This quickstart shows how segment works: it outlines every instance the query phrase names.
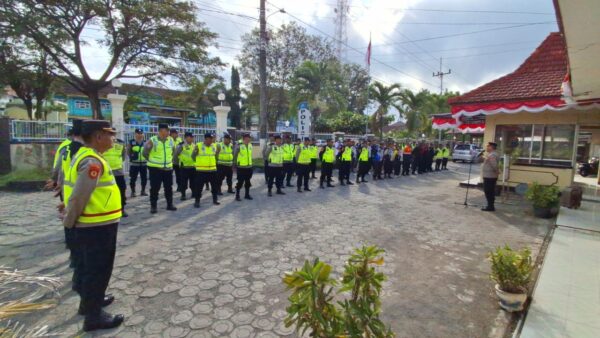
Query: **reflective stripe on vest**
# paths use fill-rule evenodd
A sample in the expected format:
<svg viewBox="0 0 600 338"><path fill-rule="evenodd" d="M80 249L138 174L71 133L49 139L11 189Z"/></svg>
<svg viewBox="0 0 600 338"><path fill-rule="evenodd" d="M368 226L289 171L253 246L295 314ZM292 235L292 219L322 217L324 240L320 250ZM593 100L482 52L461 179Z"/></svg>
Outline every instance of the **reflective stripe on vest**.
<svg viewBox="0 0 600 338"><path fill-rule="evenodd" d="M367 148L363 147L359 156L359 161L362 162L368 162L369 160L369 153Z"/></svg>
<svg viewBox="0 0 600 338"><path fill-rule="evenodd" d="M229 145L223 144L225 143L220 143L219 146L220 146L219 155L217 160L218 164L230 166L233 164L233 147L231 143Z"/></svg>
<svg viewBox="0 0 600 338"><path fill-rule="evenodd" d="M299 164L310 164L311 162L312 152L309 146L300 145L300 152L297 160Z"/></svg>
<svg viewBox="0 0 600 338"><path fill-rule="evenodd" d="M253 149L251 144L246 145L242 143L242 144L239 145L239 151L237 155L237 166L240 167L252 167L252 151Z"/></svg>
<svg viewBox="0 0 600 338"><path fill-rule="evenodd" d="M292 162L295 156L294 149L295 148L293 144L285 144L282 146L283 154L283 161L286 162Z"/></svg>
<svg viewBox="0 0 600 338"><path fill-rule="evenodd" d="M343 152L341 157L342 161L349 162L353 161L352 160L352 149L349 147L345 147L344 152Z"/></svg>
<svg viewBox="0 0 600 338"><path fill-rule="evenodd" d="M102 156L106 161L113 171L118 170L123 168L122 151L123 153L124 146L118 143L114 143L112 147L102 154Z"/></svg>
<svg viewBox="0 0 600 338"><path fill-rule="evenodd" d="M334 150L331 148L326 146L324 152L323 151L322 162L325 163L333 163L335 158Z"/></svg>
<svg viewBox="0 0 600 338"><path fill-rule="evenodd" d="M89 200L77 222L87 224L102 223L118 219L122 216L120 191L108 163L92 149L87 147L81 147L74 159L73 164L65 175L64 188L64 202L66 207L68 207L69 201L78 177L78 168L79 164L84 158L93 157L100 161L103 167L102 175L98 180L95 188L91 195Z"/></svg>
<svg viewBox="0 0 600 338"><path fill-rule="evenodd" d="M283 162L283 148L280 146L273 145L271 149L271 151L269 155L269 163L276 164L282 164Z"/></svg>
<svg viewBox="0 0 600 338"><path fill-rule="evenodd" d="M207 146L203 143L197 143L196 148L197 146L198 152L196 156L195 165L196 171L209 172L217 171L215 153L216 155L216 146L213 144Z"/></svg>
<svg viewBox="0 0 600 338"><path fill-rule="evenodd" d="M194 144L189 144L185 143L182 145L182 149L178 156L180 164L180 166L188 168L192 168L195 167L195 162L192 158L192 153L194 148Z"/></svg>
<svg viewBox="0 0 600 338"><path fill-rule="evenodd" d="M58 147L54 156L54 161L53 163L55 167L56 165L60 155L61 150L69 145L72 141L69 139L65 139L65 140L61 142L61 143Z"/></svg>
<svg viewBox="0 0 600 338"><path fill-rule="evenodd" d="M129 156L131 162L134 163L141 163L145 164L146 163L146 159L142 156L144 143L142 140L142 144L138 144L135 140L131 140L130 142L131 148L131 153Z"/></svg>
<svg viewBox="0 0 600 338"><path fill-rule="evenodd" d="M171 137L167 137L164 142L160 141L157 136L153 136L151 139L153 146L149 153L149 156L147 165L150 167L161 168L165 169L173 167L173 158L174 142Z"/></svg>

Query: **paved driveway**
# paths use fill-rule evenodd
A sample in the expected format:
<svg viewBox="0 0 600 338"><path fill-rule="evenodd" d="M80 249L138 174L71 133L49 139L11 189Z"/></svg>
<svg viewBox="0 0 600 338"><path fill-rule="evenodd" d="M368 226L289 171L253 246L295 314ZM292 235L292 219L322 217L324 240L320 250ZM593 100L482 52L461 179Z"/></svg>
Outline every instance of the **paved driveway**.
<svg viewBox="0 0 600 338"><path fill-rule="evenodd" d="M335 266L338 274L351 249L362 244L376 244L387 250L384 271L390 276L384 287L383 316L399 337L475 337L502 336L509 320L498 307L487 275L489 268L484 255L497 245L530 246L537 255L550 222L532 218L525 203L513 196L509 202L516 205L497 205L498 212L492 214L454 204L463 202L465 190L458 187L458 181L466 179L466 165L450 164L451 171L413 177L373 182L364 185L320 190L312 180L313 192L299 194L288 187L286 196L267 197L262 175L254 175L254 201L235 202L232 196L225 196L220 206L211 205L207 195L201 210L193 209L191 201L177 203L178 212L167 212L160 203L158 215L150 216L148 202L140 197L130 199L129 216L120 226L118 252L110 290L118 299L107 310L126 314L126 322L118 329L97 333L93 336L144 337L270 337L294 335L293 330L283 326L287 294L281 283L282 274L317 256ZM81 318L75 314L79 298L69 290L70 271L66 264L68 257L62 243L62 232L53 210L55 203L48 193L10 194L2 193L0 199L0 264L60 276L66 284L59 306L53 310L23 318L27 323L42 322L70 337L81 330ZM470 203L483 203L483 192L472 190Z"/></svg>

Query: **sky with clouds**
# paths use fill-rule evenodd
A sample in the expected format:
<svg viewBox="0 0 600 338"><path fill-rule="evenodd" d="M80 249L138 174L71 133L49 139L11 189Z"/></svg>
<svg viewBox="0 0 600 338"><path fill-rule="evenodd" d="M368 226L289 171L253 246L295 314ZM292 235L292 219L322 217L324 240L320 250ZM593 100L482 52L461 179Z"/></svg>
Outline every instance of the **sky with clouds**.
<svg viewBox="0 0 600 338"><path fill-rule="evenodd" d="M451 74L444 77L444 89L465 92L514 70L543 40L551 32L558 30L552 0L348 0L349 7L347 15L347 44L343 50L343 61L365 64L365 55L370 36L372 41L371 75L374 79L389 83L399 82L405 87L417 90L423 88L439 92L439 78L431 75L439 70L442 57L442 69L445 73L451 68ZM217 41L219 47L211 47L211 53L230 65L237 64L236 58L242 47L240 36L258 26L259 0L193 0L200 9L198 16L213 31L219 34ZM332 39L335 33L336 0L267 0L268 25L276 26L295 20L310 33ZM86 51L87 63L93 69L102 70L103 51L92 44ZM224 78L229 79L229 66L221 73ZM282 7L288 13L275 13Z"/></svg>

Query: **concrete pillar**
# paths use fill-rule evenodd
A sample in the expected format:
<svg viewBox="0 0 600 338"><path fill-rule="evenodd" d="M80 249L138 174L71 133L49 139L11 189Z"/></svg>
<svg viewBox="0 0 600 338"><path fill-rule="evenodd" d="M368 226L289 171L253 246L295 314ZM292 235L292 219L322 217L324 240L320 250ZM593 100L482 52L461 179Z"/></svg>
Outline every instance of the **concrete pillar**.
<svg viewBox="0 0 600 338"><path fill-rule="evenodd" d="M112 115L111 113L112 121L112 127L117 130L117 138L124 140L124 104L127 98L127 95L113 94L108 94L107 99L111 102Z"/></svg>
<svg viewBox="0 0 600 338"><path fill-rule="evenodd" d="M222 138L224 133L228 132L227 125L227 115L231 108L228 106L214 106L213 108L216 114L216 129L217 139L221 139Z"/></svg>

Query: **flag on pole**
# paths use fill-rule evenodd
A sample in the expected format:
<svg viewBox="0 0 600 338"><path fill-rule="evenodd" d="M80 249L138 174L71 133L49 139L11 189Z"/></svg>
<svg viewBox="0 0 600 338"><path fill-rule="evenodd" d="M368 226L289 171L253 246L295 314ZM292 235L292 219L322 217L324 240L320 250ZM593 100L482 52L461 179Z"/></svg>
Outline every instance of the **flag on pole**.
<svg viewBox="0 0 600 338"><path fill-rule="evenodd" d="M366 63L370 68L371 51L371 38L370 38L367 50L366 57Z"/></svg>

